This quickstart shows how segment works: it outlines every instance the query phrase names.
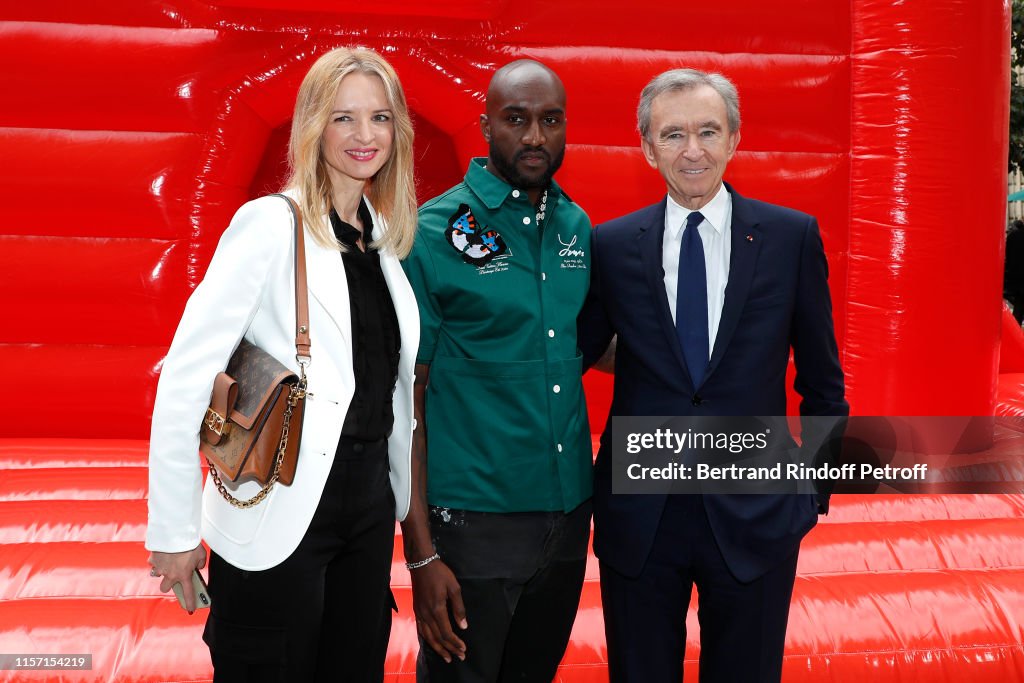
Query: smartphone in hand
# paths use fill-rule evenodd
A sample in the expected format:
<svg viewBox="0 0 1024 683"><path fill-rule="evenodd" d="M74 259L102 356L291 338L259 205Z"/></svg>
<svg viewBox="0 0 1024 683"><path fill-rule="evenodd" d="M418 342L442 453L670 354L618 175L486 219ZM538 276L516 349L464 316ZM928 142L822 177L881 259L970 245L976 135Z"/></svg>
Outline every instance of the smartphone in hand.
<svg viewBox="0 0 1024 683"><path fill-rule="evenodd" d="M190 589L194 592L195 598L195 604L197 609L209 608L211 605L211 599L206 585L198 570L193 570L191 585ZM186 609L184 593L181 583L175 583L172 588L182 609Z"/></svg>

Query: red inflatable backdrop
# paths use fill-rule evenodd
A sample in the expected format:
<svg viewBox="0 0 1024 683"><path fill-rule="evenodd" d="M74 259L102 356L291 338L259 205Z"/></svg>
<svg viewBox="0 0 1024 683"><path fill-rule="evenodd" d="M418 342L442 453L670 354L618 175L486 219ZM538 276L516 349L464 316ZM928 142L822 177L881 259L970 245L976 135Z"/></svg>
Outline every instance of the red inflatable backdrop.
<svg viewBox="0 0 1024 683"><path fill-rule="evenodd" d="M664 186L639 152L634 109L640 88L657 72L680 65L720 71L738 83L744 118L742 143L726 177L744 194L816 214L829 258L836 325L852 411L862 415L1024 415L1024 336L1000 304L1005 219L1010 0L736 0L727 3L498 0L397 0L346 7L330 0L125 0L35 3L7 1L0 8L0 251L0 375L0 654L93 654L91 672L0 672L0 680L203 681L212 677L208 654L199 639L203 619L185 615L148 575L142 543L146 514L146 442L157 375L184 302L201 278L222 230L241 202L279 186L294 92L309 65L328 48L358 43L381 51L400 72L415 119L419 198L425 200L459 181L469 157L487 152L476 123L492 69L520 56L541 59L559 72L569 91L569 146L559 180L597 223L662 196ZM803 545L786 648L785 681L1024 681L1024 495L840 496ZM596 564L591 562L577 623L558 681L607 681ZM392 580L399 603L387 665L388 681L412 681L417 648L407 576L397 538ZM1020 460L1024 432L998 420L964 449ZM611 390L607 376L587 376L594 432L603 426ZM695 681L698 625L691 609L686 676Z"/></svg>

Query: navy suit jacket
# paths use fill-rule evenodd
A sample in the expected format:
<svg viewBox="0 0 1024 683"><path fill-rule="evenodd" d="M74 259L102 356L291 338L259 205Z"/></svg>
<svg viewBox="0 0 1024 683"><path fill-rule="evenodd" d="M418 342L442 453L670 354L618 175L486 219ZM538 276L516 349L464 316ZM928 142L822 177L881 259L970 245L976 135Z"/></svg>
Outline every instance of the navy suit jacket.
<svg viewBox="0 0 1024 683"><path fill-rule="evenodd" d="M601 356L613 335L617 335L614 387L610 416L780 416L786 414L786 372L791 348L797 369L795 388L802 398L801 416L848 415L833 325L825 256L816 220L807 214L743 197L726 185L732 196L731 259L723 310L708 368L700 386L693 386L675 329L664 285L662 251L666 200L596 227L592 234L592 278L590 294L580 317L579 341L587 368ZM753 580L790 556L817 518L819 505L827 506L827 495L704 495L708 519L729 569L741 581ZM595 465L595 551L601 560L626 576L638 576L648 556L665 502L665 495L611 495L611 423L609 418Z"/></svg>

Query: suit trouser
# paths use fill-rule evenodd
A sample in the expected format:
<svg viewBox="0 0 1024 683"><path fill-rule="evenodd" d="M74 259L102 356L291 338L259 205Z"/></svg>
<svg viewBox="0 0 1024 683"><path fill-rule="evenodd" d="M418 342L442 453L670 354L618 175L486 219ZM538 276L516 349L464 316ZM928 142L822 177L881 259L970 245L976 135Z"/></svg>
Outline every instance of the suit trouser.
<svg viewBox="0 0 1024 683"><path fill-rule="evenodd" d="M455 633L466 642L466 660L447 663L421 640L416 679L421 683L551 683L565 651L578 608L585 571L592 506L589 500L570 512L482 513L431 507L430 516L432 536L437 551L459 580L469 628Z"/></svg>
<svg viewBox="0 0 1024 683"><path fill-rule="evenodd" d="M785 635L798 555L796 550L766 574L748 583L738 582L728 570L708 522L701 495L669 495L649 558L638 578L625 577L601 561L601 583L611 683L678 683L682 680L686 635L686 616L693 585L697 586L700 633L700 683L767 683L780 681Z"/></svg>
<svg viewBox="0 0 1024 683"><path fill-rule="evenodd" d="M203 638L211 649L215 682L268 682L343 681L354 683L382 681L391 621L390 569L394 542L395 506L390 484L386 441L363 444L342 439L313 520L296 551L280 564L265 571L243 571L211 552L209 589L213 603Z"/></svg>

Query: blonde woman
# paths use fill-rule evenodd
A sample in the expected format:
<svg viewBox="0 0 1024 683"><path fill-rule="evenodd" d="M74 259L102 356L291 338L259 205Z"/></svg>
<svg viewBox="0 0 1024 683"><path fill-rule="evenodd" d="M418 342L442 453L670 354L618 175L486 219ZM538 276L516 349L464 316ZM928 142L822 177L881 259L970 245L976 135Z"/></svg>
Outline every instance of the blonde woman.
<svg viewBox="0 0 1024 683"><path fill-rule="evenodd" d="M418 342L418 308L399 262L413 246L416 221L412 163L413 133L403 91L393 68L374 51L340 48L323 55L312 67L298 90L288 153L292 172L285 191L301 208L305 229L312 362L307 369L308 391L297 472L291 486L276 485L264 501L246 510L230 506L210 483L202 487L197 437L216 375L244 337L298 372L294 344L293 234L291 213L282 197L261 197L242 206L223 235L205 278L190 298L163 366L154 409L150 453L149 523L146 540L153 572L165 592L207 561L200 538L209 543L211 610L203 637L211 651L216 681L381 681L390 628L392 600L389 585L395 518L404 519L410 505L413 369ZM249 499L259 488L257 482L227 484L235 497Z"/></svg>

